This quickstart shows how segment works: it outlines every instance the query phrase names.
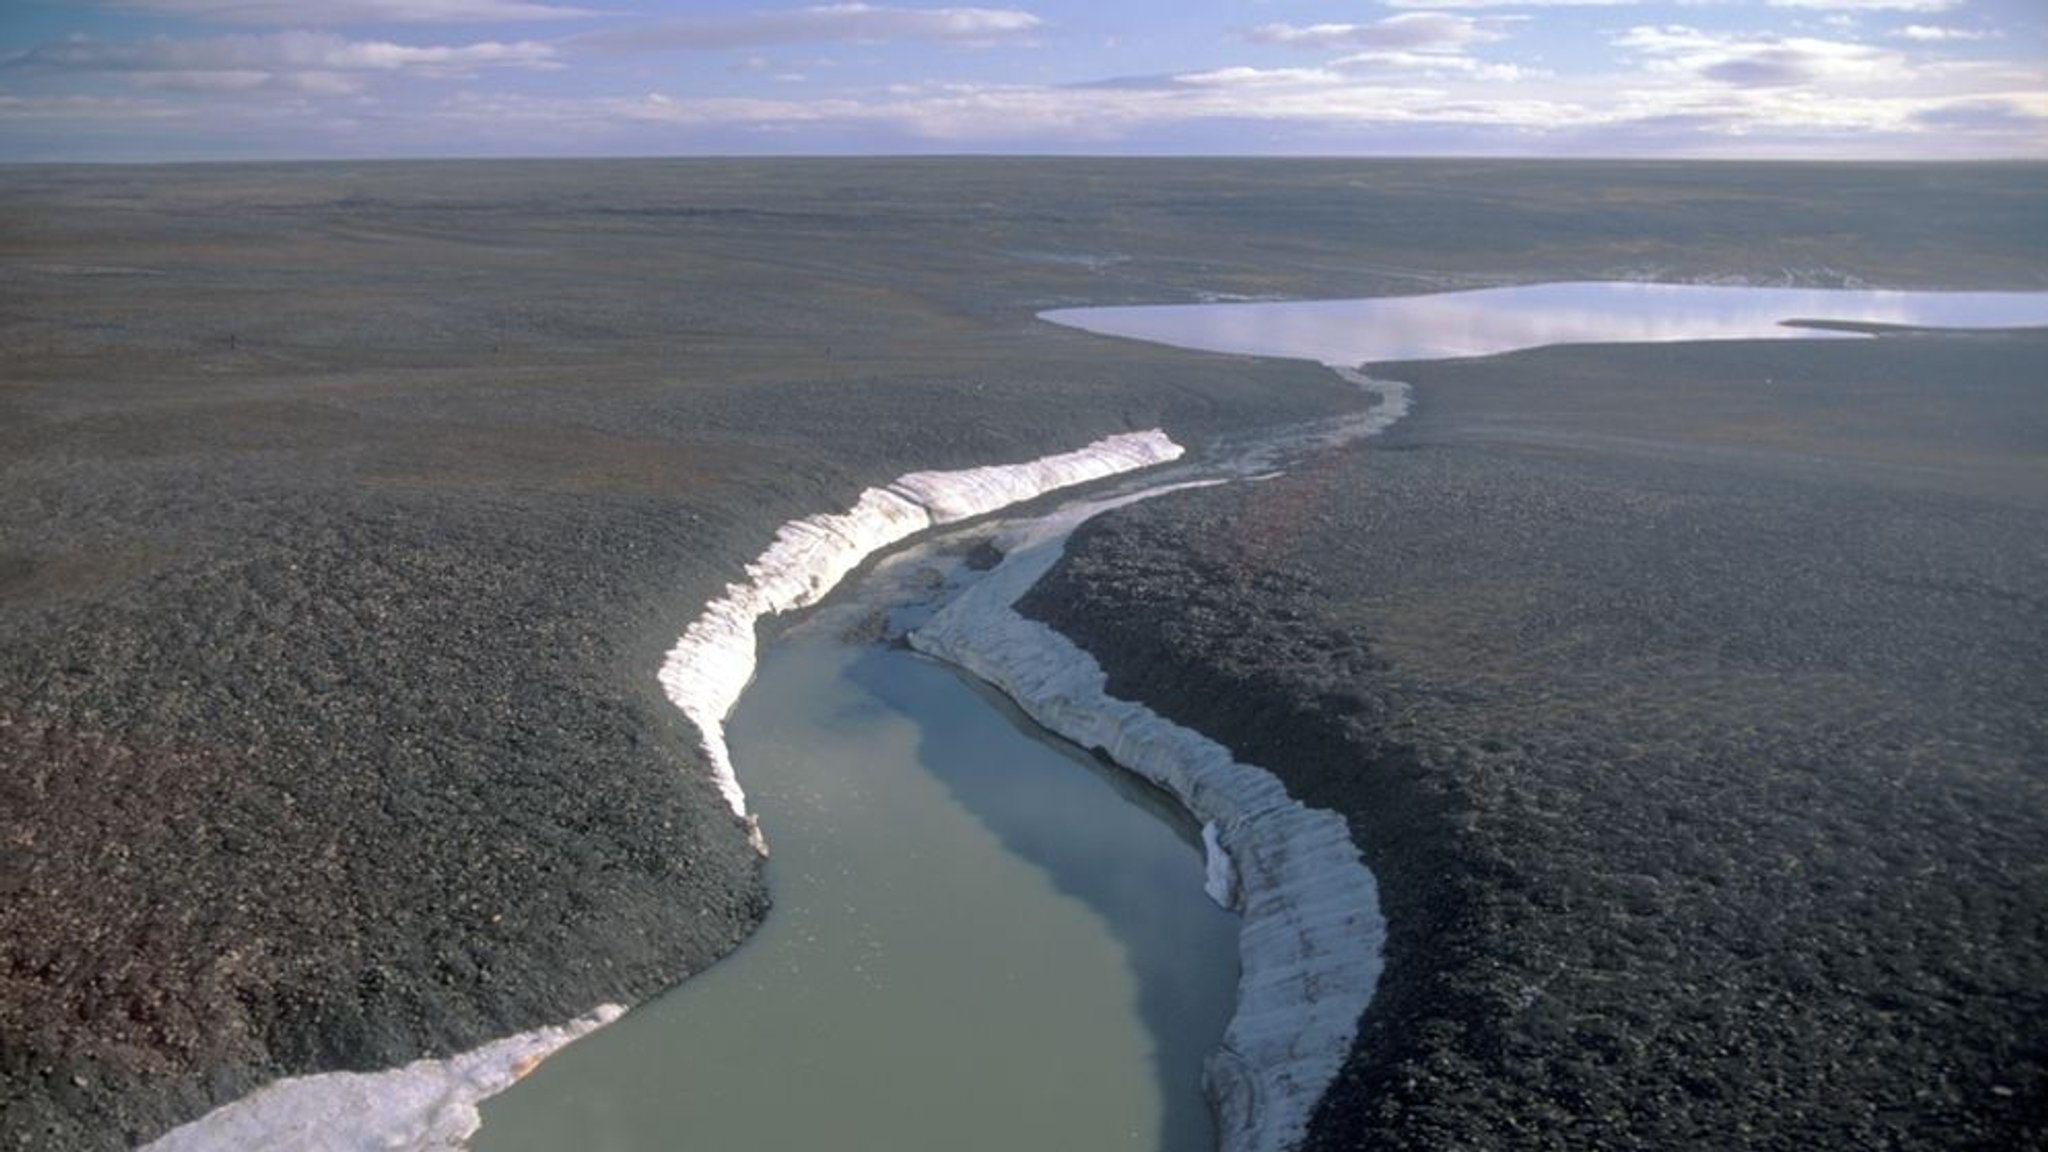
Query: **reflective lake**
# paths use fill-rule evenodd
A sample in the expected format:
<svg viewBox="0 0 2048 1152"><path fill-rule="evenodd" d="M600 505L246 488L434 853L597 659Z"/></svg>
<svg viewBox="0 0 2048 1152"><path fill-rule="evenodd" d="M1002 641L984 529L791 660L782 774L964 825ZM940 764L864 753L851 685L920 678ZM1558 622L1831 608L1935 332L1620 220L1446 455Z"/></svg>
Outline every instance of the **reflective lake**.
<svg viewBox="0 0 2048 1152"><path fill-rule="evenodd" d="M1045 320L1089 331L1215 352L1307 359L1334 365L1488 355L1551 344L1743 339L1803 339L1852 336L1856 333L1790 325L1794 321L1925 327L2004 327L2048 324L2048 293L1798 289L1592 282L1540 284L1409 297L1066 309L1041 313Z"/></svg>
<svg viewBox="0 0 2048 1152"><path fill-rule="evenodd" d="M727 960L551 1059L507 1094L487 1103L476 1149L507 1150L882 1148L1207 1150L1216 1146L1199 1086L1202 1061L1221 1036L1236 986L1236 920L1205 896L1199 837L1170 803L1075 749L1033 736L1004 704L923 657L836 635L826 616L770 647L728 730L735 759L772 848L767 870L775 907L757 935Z"/></svg>

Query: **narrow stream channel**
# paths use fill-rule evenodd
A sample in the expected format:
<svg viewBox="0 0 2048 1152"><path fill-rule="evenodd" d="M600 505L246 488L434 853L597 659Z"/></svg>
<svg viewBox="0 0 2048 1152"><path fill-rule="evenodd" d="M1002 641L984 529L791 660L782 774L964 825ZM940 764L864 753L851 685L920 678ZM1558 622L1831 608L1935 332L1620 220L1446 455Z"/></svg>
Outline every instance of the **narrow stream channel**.
<svg viewBox="0 0 2048 1152"><path fill-rule="evenodd" d="M999 698L918 655L843 636L844 609L810 620L770 647L728 728L735 759L774 849L767 868L776 907L756 936L731 958L547 1062L515 1090L486 1104L478 1150L888 1148L1211 1150L1215 1147L1199 1072L1228 1019L1236 976L1236 920L1204 895L1200 838L1177 808L1077 750L1034 734Z"/></svg>

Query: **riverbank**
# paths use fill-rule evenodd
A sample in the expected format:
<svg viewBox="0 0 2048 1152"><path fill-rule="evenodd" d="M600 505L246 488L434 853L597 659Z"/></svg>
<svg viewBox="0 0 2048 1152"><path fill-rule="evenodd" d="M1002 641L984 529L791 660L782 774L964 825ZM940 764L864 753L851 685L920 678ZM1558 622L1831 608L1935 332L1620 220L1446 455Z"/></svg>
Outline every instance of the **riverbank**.
<svg viewBox="0 0 2048 1152"><path fill-rule="evenodd" d="M1271 775L1187 726L1172 724L1140 705L1105 695L1102 668L1065 638L1012 608L1056 560L1070 531L1099 509L1083 506L999 537L1000 564L908 635L912 647L946 660L999 689L1036 723L1081 747L1090 748L1172 796L1203 829L1209 895L1238 914L1239 981L1228 1027L1204 1065L1203 1088L1216 1117L1218 1145L1224 1152L1284 1152L1299 1145L1311 1113L1337 1073L1379 976L1384 929L1375 886L1341 817L1302 805Z"/></svg>
<svg viewBox="0 0 2048 1152"><path fill-rule="evenodd" d="M1065 560L1020 606L1076 640L1108 669L1110 691L1200 729L1277 774L1303 802L1344 812L1378 882L1389 931L1381 988L1305 1147L1927 1146L2001 1148L2040 1142L2048 1101L2045 865L2027 846L2048 835L2048 804L2035 757L2043 742L2048 516L2039 448L2048 420L2033 374L2048 348L2040 334L1890 337L1865 343L1554 349L1481 361L1375 367L1414 385L1415 413L1380 439L1261 484L1183 493L1108 514L1077 532Z"/></svg>
<svg viewBox="0 0 2048 1152"><path fill-rule="evenodd" d="M748 581L729 585L725 596L708 604L667 655L658 678L670 700L696 726L711 779L759 854L768 855L768 845L737 778L725 734L725 719L756 673L756 629L762 619L816 604L873 554L932 526L993 512L1061 489L1173 461L1184 449L1156 430L1110 436L1078 449L1030 461L943 472L914 472L867 491L846 511L813 514L780 526L769 546L746 569ZM224 1146L282 1146L315 1131L328 1149L423 1147L462 1143L477 1129L479 1103L505 1089L557 1049L621 1017L624 1006L604 1003L580 1019L525 1032L440 1060L424 1059L378 1074L289 1076L181 1127L148 1146L152 1152Z"/></svg>
<svg viewBox="0 0 2048 1152"><path fill-rule="evenodd" d="M1199 844L1163 800L1135 804L1121 773L1036 731L979 684L877 637L870 624L885 606L931 590L927 578L958 557L921 552L779 631L727 727L744 784L772 848L766 867L776 906L759 931L731 957L553 1058L484 1109L478 1152L559 1152L562 1148L661 1149L686 1132L691 1146L748 1152L817 1147L1216 1152L1199 1073L1231 1010L1237 922L1202 892ZM877 590L900 574L895 596Z"/></svg>
<svg viewBox="0 0 2048 1152"><path fill-rule="evenodd" d="M1308 366L1224 364L1156 349L1109 350L1018 316L966 317L953 264L1007 259L945 196L857 228L823 182L736 191L715 164L678 189L665 166L544 164L164 169L6 174L8 218L27 221L6 275L24 303L9 319L0 573L0 1132L51 1149L128 1148L283 1076L395 1068L651 996L736 947L766 911L758 861L684 718L655 679L669 646L787 523L910 471L1024 460L1161 423L1200 439L1228 425L1333 415L1358 403L1351 389ZM1023 266L1017 276L1049 294L1085 291L1085 269ZM874 261L893 251L895 288L876 290ZM707 223L685 209L734 205L748 209ZM958 244L909 244L950 230Z"/></svg>

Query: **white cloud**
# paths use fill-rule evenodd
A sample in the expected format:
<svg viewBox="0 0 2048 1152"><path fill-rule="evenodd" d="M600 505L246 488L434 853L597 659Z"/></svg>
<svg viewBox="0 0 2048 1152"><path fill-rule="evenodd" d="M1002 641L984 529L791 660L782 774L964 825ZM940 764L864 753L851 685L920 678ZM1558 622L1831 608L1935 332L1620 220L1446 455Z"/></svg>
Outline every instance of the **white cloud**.
<svg viewBox="0 0 2048 1152"><path fill-rule="evenodd" d="M119 74L140 88L194 92L233 92L276 88L326 96L360 91L366 78L376 74L405 74L439 78L469 77L484 67L557 68L553 47L537 42L415 46L382 41L350 40L334 33L295 31L187 39L161 37L129 42L110 42L77 37L41 45L12 59L14 66L47 72Z"/></svg>
<svg viewBox="0 0 2048 1152"><path fill-rule="evenodd" d="M1253 61L1304 67L1214 67L1056 87L1022 82L926 83L914 69L886 88L849 88L863 72L785 45L905 41L930 47L1032 40L1046 25L1023 9L839 4L619 29L607 47L734 48L669 91L634 95L651 83L637 61L610 70L608 95L569 96L567 86L521 89L521 73L571 64L601 76L610 60L567 55L593 39L419 45L304 31L120 42L75 39L45 45L9 59L0 109L0 151L71 155L120 133L120 109L136 108L132 121L192 127L141 129L131 150L196 153L220 141L255 140L276 155L381 150L382 154L896 150L1161 151L1436 151L1672 155L2041 155L2048 136L2048 70L2042 62L1934 47L1964 37L1938 20L1870 17L1865 34L1819 31L1824 19L1855 17L1846 5L1800 17L1811 36L1647 25L1608 34L1619 58L1602 76L1564 76L1477 58L1467 50L1524 29L1488 0L1432 0L1429 9L1338 24L1269 24L1237 34L1242 41L1304 52ZM461 86L380 84L385 78L467 76L490 80ZM332 10L364 12L384 0L337 0ZM425 0L444 15L479 0ZM162 10L207 0L127 0Z"/></svg>
<svg viewBox="0 0 2048 1152"><path fill-rule="evenodd" d="M1636 53L1650 71L1673 75L1688 76L1740 87L1787 87L1829 82L1843 83L1898 82L1911 77L1903 56L1894 51L1856 43L1800 37L1714 33L1683 26L1637 26L1612 39L1616 46Z"/></svg>
<svg viewBox="0 0 2048 1152"><path fill-rule="evenodd" d="M103 70L150 69L198 69L232 67L380 70L465 68L476 65L542 65L552 62L555 50L546 43L529 41L512 43L489 41L456 46L412 46L383 41L350 40L334 33L297 31L187 39L156 37L136 42L108 42L79 37L46 44L28 52L24 62Z"/></svg>
<svg viewBox="0 0 2048 1152"><path fill-rule="evenodd" d="M1263 25L1245 32L1242 38L1255 43L1325 51L1351 51L1327 66L1355 77L1407 73L1432 78L1449 76L1500 81L1532 78L1543 74L1514 65L1483 62L1463 52L1468 45L1504 40L1500 18L1482 19L1442 12L1407 12L1367 24Z"/></svg>
<svg viewBox="0 0 2048 1152"><path fill-rule="evenodd" d="M1553 74L1546 70L1532 69L1509 63L1493 63L1458 54L1421 52L1367 52L1344 57L1331 62L1331 68L1358 75L1404 72L1414 73L1427 77L1461 76L1466 78L1493 81L1519 81L1546 78Z"/></svg>
<svg viewBox="0 0 2048 1152"><path fill-rule="evenodd" d="M1964 69L1950 77L1951 91L1931 94L1924 83L1843 93L1796 87L1744 87L1673 74L1535 79L1508 90L1474 75L1324 68L1225 68L1083 86L910 82L801 98L788 95L708 97L656 92L630 97L574 97L463 89L405 116L367 119L378 140L463 141L467 151L529 154L718 149L828 151L882 146L899 150L1173 151L1175 142L1207 150L1369 152L1373 150L1723 156L1844 156L2038 155L2048 117L2048 86L2036 70L1998 73ZM56 106L12 107L0 97L0 120L55 141L67 114ZM294 101L284 98L235 103L230 110L284 125ZM311 102L298 102L307 133L339 123Z"/></svg>
<svg viewBox="0 0 2048 1152"><path fill-rule="evenodd" d="M1895 37L1924 43L1943 42L1977 41L1994 38L1991 33L1941 26L1909 25L1894 32Z"/></svg>
<svg viewBox="0 0 2048 1152"><path fill-rule="evenodd" d="M114 0L113 6L131 10L168 14L221 23L311 27L326 27L372 23L440 23L566 19L596 15L592 10L562 5L511 0L321 0L315 4L299 0Z"/></svg>
<svg viewBox="0 0 2048 1152"><path fill-rule="evenodd" d="M903 84L863 95L791 100L674 97L656 93L626 101L546 101L458 96L449 107L481 124L504 125L523 119L576 126L577 131L602 134L609 126L660 124L683 130L779 132L809 128L851 135L866 129L880 129L944 146L1058 142L1060 146L1113 145L1155 131L1176 131L1195 124L1257 122L1358 132L1377 124L1411 126L1440 122L1481 126L1509 116L1531 125L1572 122L1583 110L1559 110L1538 99L1508 103L1454 98L1438 87L1360 83L1327 69L1266 69L1234 67L1107 86L1049 87L1023 85Z"/></svg>
<svg viewBox="0 0 2048 1152"><path fill-rule="evenodd" d="M765 11L737 17L693 17L598 32L576 39L582 46L615 51L678 49L711 50L807 42L856 42L923 41L978 46L1030 38L1045 22L1031 13L1016 9L968 7L914 9L853 2L783 11Z"/></svg>
<svg viewBox="0 0 2048 1152"><path fill-rule="evenodd" d="M1059 87L1018 84L905 83L803 99L703 98L655 94L619 101L456 100L479 134L564 131L580 141L631 140L642 146L687 148L691 140L760 141L775 149L787 142L887 141L914 149L1146 150L1161 139L1247 142L1293 141L1308 151L1330 141L1341 150L1464 141L1466 150L1688 155L2037 155L2048 95L2038 71L2001 71L1954 62L1897 79L1893 54L1848 45L1666 28L1638 28L1623 38L1647 63L1633 75L1562 79L1533 72L1512 73L1521 83L1504 90L1505 68L1453 54L1386 50L1358 53L1315 68L1228 67ZM1810 85L1775 83L1789 74L1822 78Z"/></svg>
<svg viewBox="0 0 2048 1152"><path fill-rule="evenodd" d="M1175 84L1212 88L1243 88L1332 84L1342 79L1337 74L1323 69L1263 69L1238 66L1199 72L1178 74L1171 78Z"/></svg>
<svg viewBox="0 0 2048 1152"><path fill-rule="evenodd" d="M636 99L602 102L594 109L599 119L617 118L632 121L678 125L707 126L753 123L807 123L859 116L863 110L858 102L847 100L798 101L755 98L711 98L679 100L656 91Z"/></svg>
<svg viewBox="0 0 2048 1152"><path fill-rule="evenodd" d="M1420 9L1436 11L1505 8L1524 9L1558 7L1618 7L1635 5L1641 0L1382 0L1387 7L1398 9Z"/></svg>
<svg viewBox="0 0 2048 1152"><path fill-rule="evenodd" d="M1469 44L1499 40L1503 36L1474 18L1441 12L1406 12L1369 24L1322 24L1305 26L1269 24L1250 29L1243 38L1258 43L1317 50L1445 50L1461 48Z"/></svg>
<svg viewBox="0 0 2048 1152"><path fill-rule="evenodd" d="M1950 10L1958 6L1962 0L1767 0L1771 7L1817 10L1865 12L1907 12L1930 13Z"/></svg>

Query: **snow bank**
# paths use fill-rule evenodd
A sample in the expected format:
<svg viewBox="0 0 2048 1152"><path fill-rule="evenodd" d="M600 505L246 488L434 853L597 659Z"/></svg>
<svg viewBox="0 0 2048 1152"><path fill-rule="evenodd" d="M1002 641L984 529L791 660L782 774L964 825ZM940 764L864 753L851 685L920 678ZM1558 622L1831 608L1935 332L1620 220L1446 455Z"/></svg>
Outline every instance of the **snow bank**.
<svg viewBox="0 0 2048 1152"><path fill-rule="evenodd" d="M1222 846L1221 832L1217 822L1209 821L1203 824L1201 831L1205 856L1205 875L1204 892L1223 908L1235 909L1238 901L1236 872L1228 853Z"/></svg>
<svg viewBox="0 0 2048 1152"><path fill-rule="evenodd" d="M934 525L971 518L1053 490L1179 458L1184 450L1160 430L1110 436L1072 452L1019 464L906 474L884 488L869 489L844 513L815 515L783 525L771 546L746 568L747 583L728 585L726 596L709 604L668 655L659 676L669 696L698 726L722 792L737 815L746 816L744 795L733 772L722 723L752 675L756 652L754 624L760 617L815 603L872 552ZM162 1136L143 1152L182 1152L243 1147L314 1152L404 1149L413 1152L458 1148L479 1127L478 1103L509 1086L558 1048L617 1018L625 1009L609 1003L567 1024L522 1033L443 1060L424 1060L380 1073L331 1073L281 1080ZM766 851L756 826L755 845Z"/></svg>
<svg viewBox="0 0 2048 1152"><path fill-rule="evenodd" d="M278 1081L166 1134L144 1148L143 1152L199 1152L235 1148L264 1149L276 1152L368 1152L402 1148L422 1152L461 1148L480 1125L478 1103L510 1086L553 1051L624 1014L623 1006L607 1004L569 1023L519 1034L444 1060L420 1060L400 1068L374 1073L329 1073Z"/></svg>
<svg viewBox="0 0 2048 1152"><path fill-rule="evenodd" d="M725 596L710 603L668 654L659 676L669 698L697 726L720 791L736 815L749 819L744 795L731 762L722 724L752 676L756 661L755 623L762 617L814 604L871 554L928 527L982 515L1053 490L1176 459L1184 450L1158 429L1107 437L1075 451L1019 464L910 473L881 488L869 488L846 512L815 515L784 524L767 550L746 567L747 582L728 585ZM754 843L766 852L757 825Z"/></svg>
<svg viewBox="0 0 2048 1152"><path fill-rule="evenodd" d="M1191 730L1175 726L1143 706L1107 696L1103 671L1092 657L1052 629L1016 614L1011 605L1055 561L1069 531L1099 506L1050 517L1017 539L1005 541L1006 562L910 635L913 647L955 664L1000 688L1039 724L1138 773L1173 793L1204 826L1210 892L1239 912L1241 973L1235 1013L1205 1073L1225 1152L1276 1152L1299 1144L1311 1112L1346 1058L1379 975L1385 931L1375 880L1362 863L1342 817L1298 804L1271 773L1235 761L1227 749Z"/></svg>

